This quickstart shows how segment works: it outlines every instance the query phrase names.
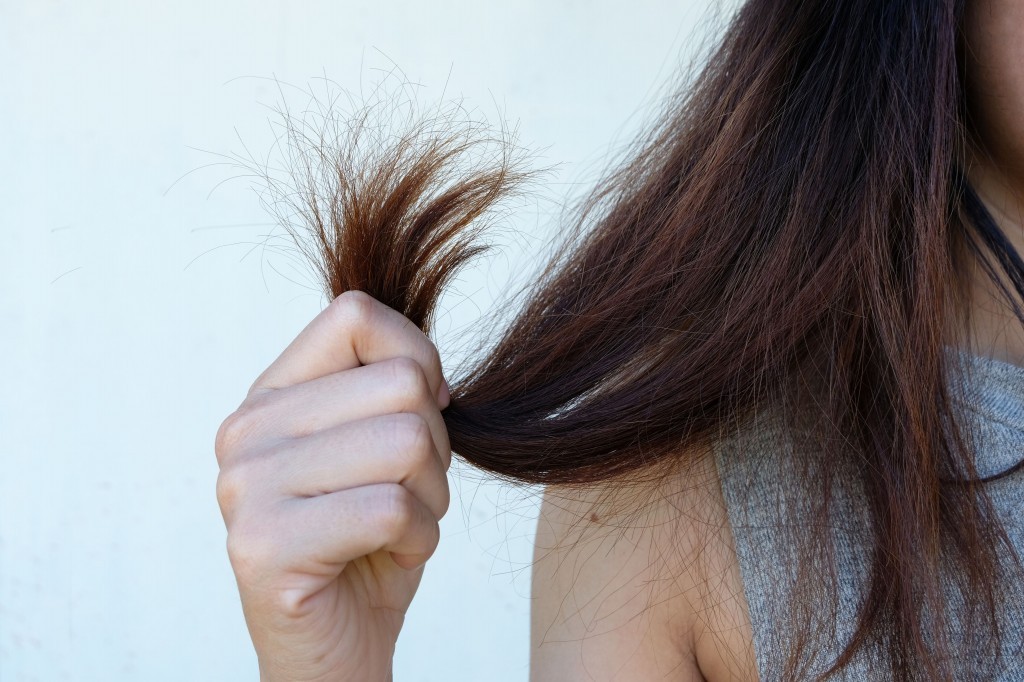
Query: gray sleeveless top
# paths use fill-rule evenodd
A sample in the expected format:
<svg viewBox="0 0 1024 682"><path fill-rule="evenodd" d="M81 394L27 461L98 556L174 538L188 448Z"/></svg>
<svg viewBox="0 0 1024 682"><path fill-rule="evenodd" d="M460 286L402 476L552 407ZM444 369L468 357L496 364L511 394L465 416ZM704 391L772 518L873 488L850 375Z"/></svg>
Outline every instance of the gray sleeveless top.
<svg viewBox="0 0 1024 682"><path fill-rule="evenodd" d="M779 427L769 411L763 411L746 424L719 437L714 450L748 604L759 673L763 682L778 680L783 676L776 663L794 648L790 618L809 618L815 624L798 679L808 678L827 669L837 657L855 629L855 612L868 583L870 525L862 491L852 485L832 486L833 502L825 532L833 539L834 555L809 569L817 598L789 601L788 592L797 579L795 552L784 531L802 532L812 516L807 516L807 497L793 484L794 450L779 449ZM961 404L977 443L976 466L982 476L1001 472L1024 457L1024 367L946 347L949 357L964 362L968 373ZM996 668L989 661L957 660L958 679L1024 680L1024 585L1013 581L1000 616L1004 662ZM1024 468L985 485L1018 555L1024 558ZM869 647L836 679L855 680L885 679L889 667L880 648ZM947 600L954 614L964 604L951 589ZM950 632L952 642L962 641L968 633Z"/></svg>

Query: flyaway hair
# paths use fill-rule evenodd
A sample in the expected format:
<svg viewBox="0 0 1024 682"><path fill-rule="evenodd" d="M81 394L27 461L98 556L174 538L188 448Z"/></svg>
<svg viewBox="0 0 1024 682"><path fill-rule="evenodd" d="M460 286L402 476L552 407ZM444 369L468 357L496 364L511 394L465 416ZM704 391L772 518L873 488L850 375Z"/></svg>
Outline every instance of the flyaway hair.
<svg viewBox="0 0 1024 682"><path fill-rule="evenodd" d="M994 281L1003 273L1024 297L1024 266L965 179L962 150L970 135L960 65L962 0L749 0L737 13L696 77L666 102L658 117L580 205L559 249L531 284L526 300L491 348L452 384L452 403L443 413L455 455L510 482L553 484L654 480L684 463L680 460L766 406L787 416L787 423L809 425L813 452L793 470L804 477L815 519L793 541L808 560L793 599L812 593L828 550L825 531L833 483L851 480L864 489L871 519L870 581L851 640L837 660L814 664L809 638L794 637L790 654L764 679L828 679L862 650L875 651L897 680L952 680L958 647L997 652L996 615L1006 574L1000 551L1020 562L996 516L974 463L972 436L960 423L947 346L967 347L967 301L961 275L975 258ZM331 298L353 288L369 293L429 332L437 300L456 272L482 250L479 231L495 216L493 209L536 177L521 149L440 113L396 132L377 126L366 111L334 139L292 140L306 150L288 198L302 221L292 226ZM944 593L951 583L966 605L967 640L952 636ZM813 625L794 622L798 634Z"/></svg>

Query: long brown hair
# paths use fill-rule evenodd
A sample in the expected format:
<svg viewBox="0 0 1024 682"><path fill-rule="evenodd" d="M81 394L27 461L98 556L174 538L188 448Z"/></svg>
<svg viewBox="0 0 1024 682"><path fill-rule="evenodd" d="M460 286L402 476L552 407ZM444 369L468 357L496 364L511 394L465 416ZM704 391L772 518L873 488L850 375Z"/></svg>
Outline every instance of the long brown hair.
<svg viewBox="0 0 1024 682"><path fill-rule="evenodd" d="M530 287L519 311L475 364L452 382L452 403L443 413L455 455L510 482L581 485L617 478L631 482L668 475L679 463L765 405L782 411L793 425L813 414L814 468L800 467L816 518L828 519L832 481L861 485L868 503L873 545L867 548L870 579L853 634L836 660L814 670L819 679L842 670L860 650L876 647L895 679L952 679L955 644L944 594L953 582L966 605L964 646L999 652L1000 552L1020 563L986 493L984 480L974 465L972 434L960 424L951 376L961 371L943 347L966 347L969 312L963 274L974 257L1011 300L996 274L1002 270L1024 296L1024 266L964 178L962 152L970 133L963 92L961 21L964 0L749 0L733 17L721 41L691 82L665 101L662 113L574 212L560 247ZM429 331L438 297L460 267L480 252L478 233L494 205L535 177L508 141L499 155L468 169L463 162L488 138L479 130L458 131L453 118L428 118L389 138L362 112L333 140L292 139L302 152L296 187L281 195L299 213L301 226L290 223L332 297L353 289L366 291ZM791 653L764 677L801 678L811 673L805 637L793 636ZM807 561L826 538L812 522L798 542ZM822 578L804 572L805 587Z"/></svg>

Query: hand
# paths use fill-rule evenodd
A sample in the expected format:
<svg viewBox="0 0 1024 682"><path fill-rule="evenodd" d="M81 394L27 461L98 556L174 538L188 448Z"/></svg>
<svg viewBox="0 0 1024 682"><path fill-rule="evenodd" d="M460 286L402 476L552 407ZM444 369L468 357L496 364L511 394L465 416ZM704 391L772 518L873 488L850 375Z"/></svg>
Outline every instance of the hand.
<svg viewBox="0 0 1024 682"><path fill-rule="evenodd" d="M447 474L451 459L450 443L440 410L448 406L449 396L435 345L405 317L365 293L352 290L341 295L319 314L257 379L239 408L222 422L214 446L220 468L216 493L228 532L227 551L241 597L243 612L258 657L261 681L355 680L369 682L389 679L395 643L426 563L438 544L440 520L451 502Z"/></svg>

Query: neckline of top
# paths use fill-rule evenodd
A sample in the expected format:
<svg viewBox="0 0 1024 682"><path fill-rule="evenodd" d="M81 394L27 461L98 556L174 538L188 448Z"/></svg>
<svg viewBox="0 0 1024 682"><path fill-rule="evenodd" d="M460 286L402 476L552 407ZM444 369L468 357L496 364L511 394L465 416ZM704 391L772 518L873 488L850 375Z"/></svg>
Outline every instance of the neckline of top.
<svg viewBox="0 0 1024 682"><path fill-rule="evenodd" d="M965 379L970 389L965 392L966 406L977 414L993 422L1024 434L1024 367L1000 359L979 355L961 348L946 346L947 351L951 351L965 363Z"/></svg>

